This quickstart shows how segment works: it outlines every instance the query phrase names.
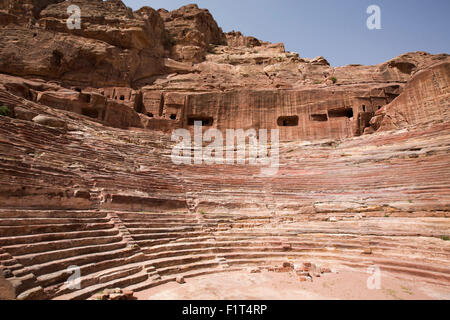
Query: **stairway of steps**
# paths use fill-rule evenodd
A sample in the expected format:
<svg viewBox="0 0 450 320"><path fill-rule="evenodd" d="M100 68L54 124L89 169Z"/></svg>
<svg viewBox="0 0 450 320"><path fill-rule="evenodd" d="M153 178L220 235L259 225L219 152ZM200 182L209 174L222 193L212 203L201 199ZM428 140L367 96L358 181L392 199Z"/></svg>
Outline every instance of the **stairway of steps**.
<svg viewBox="0 0 450 320"><path fill-rule="evenodd" d="M66 283L72 274L67 268L75 266L79 269L84 292L91 292L97 286L125 278L130 279L119 283L126 285L145 280L143 274L148 278L147 272L141 268L132 265L145 260L145 255L134 245L129 243L107 213L95 211L70 211L66 210L56 211L1 209L0 214L0 245L2 249L2 266L14 275L9 279L13 284L20 283L16 288L16 296L20 299L30 299L54 297L68 293ZM13 258L4 259L8 255Z"/></svg>
<svg viewBox="0 0 450 320"><path fill-rule="evenodd" d="M259 266L279 265L286 261L317 261L363 269L375 264L390 272L415 275L431 281L450 282L450 269L445 265L450 256L450 245L436 236L446 231L448 224L445 218L419 218L412 220L397 218L382 219L376 218L359 221L306 221L280 216L276 219L271 215L172 213L155 213L108 211L28 210L2 209L0 213L0 265L10 273L8 280L16 284L16 294L21 299L43 298L48 297L59 299L85 299L105 289L118 287L136 290L142 290L175 280L177 276L192 277L213 273L240 270L252 265ZM81 274L79 290L72 290L67 282L69 275L67 267L78 266Z"/></svg>
<svg viewBox="0 0 450 320"><path fill-rule="evenodd" d="M88 192L90 193L91 207L92 210L100 210L103 198L102 191L98 189L92 189Z"/></svg>
<svg viewBox="0 0 450 320"><path fill-rule="evenodd" d="M140 286L147 288L182 274L188 275L215 272L220 272L227 267L225 259L217 256L214 252L215 242L211 233L221 229L220 225L230 223L234 220L226 216L209 217L208 215L195 213L152 214L126 213L118 213L118 215L133 237L140 246L147 259L156 270L160 280L155 280ZM173 244L174 250L169 249ZM181 250L183 246L188 249ZM226 231L229 228L221 228Z"/></svg>
<svg viewBox="0 0 450 320"><path fill-rule="evenodd" d="M117 229L118 229L121 236L127 243L129 247L138 248L140 248L139 247L138 243L134 240L129 231L123 223L115 212L109 212L108 214L108 218L112 221Z"/></svg>
<svg viewBox="0 0 450 320"><path fill-rule="evenodd" d="M44 290L39 286L35 286L36 280L36 276L32 273L27 271L21 263L10 254L0 247L0 263L1 269L4 274L5 278L10 281L15 291L18 298L30 296L35 296L40 294Z"/></svg>
<svg viewBox="0 0 450 320"><path fill-rule="evenodd" d="M27 105L27 109L59 118L80 131L62 130L7 117L1 119L0 138L0 183L2 187L0 218L0 262L20 299L48 297L82 299L105 288L118 287L140 288L157 285L181 275L187 277L242 268L248 265L280 264L290 258L308 261L312 259L362 268L375 263L392 272L414 274L448 283L450 244L438 237L449 235L450 226L447 218L450 204L448 159L450 126L447 122L405 130L341 140L333 147L317 141L305 144L294 141L281 144L279 175L269 178L260 176L260 168L251 166L176 166L169 160L172 144L170 136L152 131L107 128L87 121L82 116L41 106L0 89L0 101L11 106ZM118 208L143 212L98 211L115 204L102 202L102 195L121 195L124 190L133 194L152 194L156 199L186 201L189 212L145 213L146 206L131 202L119 203ZM82 290L72 291L65 283L70 275L66 269L74 265L80 266ZM21 210L4 208L23 204L36 208L92 208L88 210ZM60 199L59 194L69 193L74 185L82 192L90 191L90 199L71 197ZM332 216L339 219L355 216L359 209L365 216L364 220L330 223L322 220ZM210 207L231 214L201 214L203 206ZM383 218L391 209L396 217ZM247 210L254 214L243 214Z"/></svg>
<svg viewBox="0 0 450 320"><path fill-rule="evenodd" d="M217 255L216 258L217 262L219 263L219 267L222 269L227 269L231 266L227 263L227 259L223 256L221 255Z"/></svg>
<svg viewBox="0 0 450 320"><path fill-rule="evenodd" d="M410 244L410 237L432 237L436 224L432 221L415 221L414 224L424 224L419 235L416 230L409 230L407 222L400 219L397 221L391 220L391 232L386 233L384 228L361 228L361 223L353 220L348 223L310 222L300 222L283 223L283 218L275 219L271 216L267 217L258 216L202 215L200 220L195 214L137 214L123 213L118 215L129 230L133 238L137 239L147 260L155 267L162 279L191 272L216 272L229 268L242 268L255 262L259 264L269 261L281 263L288 257L304 260L314 258L365 267L377 262L392 269L401 270L402 263L397 263L403 255L411 256L412 266L404 271L410 273L414 270L425 277L438 274L440 279L447 279L448 268L437 267L449 258L450 247L442 247L440 240L433 238L424 238L424 246L420 249ZM374 248L370 255L365 254L368 248ZM368 221L364 226L376 222Z"/></svg>

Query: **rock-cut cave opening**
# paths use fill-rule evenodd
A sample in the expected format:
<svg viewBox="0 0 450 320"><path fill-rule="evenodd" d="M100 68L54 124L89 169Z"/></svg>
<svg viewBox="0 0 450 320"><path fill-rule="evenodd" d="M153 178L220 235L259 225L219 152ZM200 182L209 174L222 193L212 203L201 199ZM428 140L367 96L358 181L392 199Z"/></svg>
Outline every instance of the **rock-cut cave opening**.
<svg viewBox="0 0 450 320"><path fill-rule="evenodd" d="M279 127L293 127L298 126L299 121L299 117L297 116L283 116L278 118L277 123Z"/></svg>

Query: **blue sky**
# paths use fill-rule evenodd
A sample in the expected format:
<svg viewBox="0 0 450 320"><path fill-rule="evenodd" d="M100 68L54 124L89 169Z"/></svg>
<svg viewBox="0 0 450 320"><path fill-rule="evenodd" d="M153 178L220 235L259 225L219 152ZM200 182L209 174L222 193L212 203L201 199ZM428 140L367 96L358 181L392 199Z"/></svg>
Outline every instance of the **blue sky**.
<svg viewBox="0 0 450 320"><path fill-rule="evenodd" d="M301 57L312 57L323 55L334 67L353 63L369 65L383 62L403 53L413 51L426 51L432 53L450 53L450 0L297 0L187 0L122 0L126 5L136 9L146 5L156 9L163 8L171 10L190 3L197 3L199 7L209 9L219 25L226 32L233 30L240 31L246 35L251 35L265 41L276 42L284 42L287 50L298 52ZM366 12L367 7L374 4L380 6L382 30L369 30L366 26L366 21L369 16Z"/></svg>

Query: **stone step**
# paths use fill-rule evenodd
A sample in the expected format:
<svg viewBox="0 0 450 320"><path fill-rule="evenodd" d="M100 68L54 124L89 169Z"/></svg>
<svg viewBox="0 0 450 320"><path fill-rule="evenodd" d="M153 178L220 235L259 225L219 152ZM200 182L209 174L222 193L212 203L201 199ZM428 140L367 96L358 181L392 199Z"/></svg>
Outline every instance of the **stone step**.
<svg viewBox="0 0 450 320"><path fill-rule="evenodd" d="M76 224L80 224L87 223L85 224L100 223L105 223L109 222L109 219L105 218L45 218L4 218L0 216L0 226L14 226L37 225L53 225Z"/></svg>
<svg viewBox="0 0 450 320"><path fill-rule="evenodd" d="M278 240L273 242L259 241L252 239L248 241L236 240L238 241L210 241L206 240L199 242L172 242L160 245L157 245L143 249L145 253L149 254L185 250L189 250L203 248L210 248L224 250L231 250L238 249L248 250L247 247L249 248L263 245L263 247L258 247L262 250L283 250L282 245L286 242ZM331 247L335 248L337 247L351 249L359 248L366 245L360 242L353 245L338 244L334 243L333 244L325 243L326 245L317 244L306 242L287 242L292 246L292 250L298 249L303 251L305 248L320 249Z"/></svg>
<svg viewBox="0 0 450 320"><path fill-rule="evenodd" d="M23 292L18 295L16 299L19 300L37 300L46 299L47 297L44 292L43 288L38 286L39 287L34 287Z"/></svg>
<svg viewBox="0 0 450 320"><path fill-rule="evenodd" d="M142 271L143 269L142 265L138 265L127 265L104 270L100 272L81 277L80 280L80 288L85 288L123 278L136 274ZM69 294L74 291L66 283L55 292L54 297L60 296L65 294Z"/></svg>
<svg viewBox="0 0 450 320"><path fill-rule="evenodd" d="M11 257L12 258L2 260L1 263L4 267L7 267L16 265L18 262L17 260Z"/></svg>
<svg viewBox="0 0 450 320"><path fill-rule="evenodd" d="M166 217L155 216L151 217L127 218L119 217L121 221L122 221L127 224L136 223L154 223L152 222L161 223L194 223L192 224L198 223L198 221L197 217L193 216L192 216L188 218L179 218L175 216L169 217L171 216L167 217Z"/></svg>
<svg viewBox="0 0 450 320"><path fill-rule="evenodd" d="M404 275L406 274L427 279L432 282L442 285L443 284L450 285L450 273L448 270L445 272L434 272L428 270L428 266L424 266L421 268L410 268L398 266L382 265L381 267L383 271L386 271Z"/></svg>
<svg viewBox="0 0 450 320"><path fill-rule="evenodd" d="M223 255L227 260L227 264L233 265L238 264L245 264L249 263L256 264L262 263L264 264L277 262L281 263L290 258L301 261L322 260L328 263L334 262L338 264L350 263L367 266L372 265L377 265L383 268L389 268L406 269L427 272L432 272L446 275L450 274L450 268L441 267L446 264L441 260L422 262L413 263L404 261L400 256L382 257L384 256L363 255L355 253L354 255L350 255L349 252L344 253L340 252L324 252L290 253L286 257L286 254L270 253L260 253L256 252L251 254L247 253L238 253L227 255L228 254Z"/></svg>
<svg viewBox="0 0 450 320"><path fill-rule="evenodd" d="M151 218L134 218L136 219L128 218L120 218L125 224L136 223L154 223L152 222L161 223L190 223L194 224L199 223L199 219L196 217L192 217L189 219L184 218L168 217L161 217L155 216ZM205 219L202 217L201 221L205 223L217 224L220 223L231 223L235 221L235 220L231 218L225 219Z"/></svg>
<svg viewBox="0 0 450 320"><path fill-rule="evenodd" d="M325 221L313 221L293 223L288 223L269 225L263 228L255 228L251 231L257 233L266 233L270 232L280 234L286 233L301 234L321 233L326 234L355 235L353 234L363 235L367 232L369 235L392 236L429 236L439 229L446 230L450 225L445 219L437 218L430 220L424 219L421 221L416 221L420 218L412 219L396 218L392 217L390 218L373 218L369 219L331 222ZM237 232L244 232L242 229Z"/></svg>
<svg viewBox="0 0 450 320"><path fill-rule="evenodd" d="M25 235L20 236L0 237L0 246L6 246L24 244L63 240L79 239L97 237L101 237L114 236L118 235L118 229L107 228L109 229L93 230L83 231L65 232L47 233L43 234Z"/></svg>
<svg viewBox="0 0 450 320"><path fill-rule="evenodd" d="M428 272L438 273L450 275L450 267L444 262L448 259L434 259L432 260L428 259L425 261L418 261L416 262L409 260L402 259L398 256L390 256L388 260L382 257L377 260L379 264L383 265L385 267L393 267L409 269L414 270L420 270Z"/></svg>
<svg viewBox="0 0 450 320"><path fill-rule="evenodd" d="M57 300L83 300L88 298L95 294L100 292L105 289L121 288L125 288L131 285L138 283L145 282L148 278L148 274L144 271L139 272L124 278L115 279L111 281L90 286L77 291L59 296L54 299Z"/></svg>
<svg viewBox="0 0 450 320"><path fill-rule="evenodd" d="M34 234L53 233L94 230L109 229L114 227L114 225L109 223L82 223L80 224L72 224L50 225L36 225L14 226L0 226L0 235L14 237L12 236L30 235Z"/></svg>
<svg viewBox="0 0 450 320"><path fill-rule="evenodd" d="M175 243L171 242L166 244L152 246L152 247L145 248L144 247L143 252L149 255L154 254L168 252L186 250L190 250L206 248L210 249L215 247L216 246L216 242L187 242Z"/></svg>
<svg viewBox="0 0 450 320"><path fill-rule="evenodd" d="M163 279L160 277L155 277L153 278L149 276L149 277L146 281L137 283L126 287L125 290L130 290L134 292L137 292L160 286L167 283L174 281L176 281L171 278L167 277ZM176 279L176 276L172 278Z"/></svg>
<svg viewBox="0 0 450 320"><path fill-rule="evenodd" d="M380 236L403 237L419 236L424 237L435 237L444 232L434 231L425 231L423 230L420 232L412 230L410 231L403 230L399 231L393 230L389 231L385 230L370 230L367 228L345 228L347 229L328 228L306 229L303 227L289 229L285 228L274 228L270 229L266 228L262 229L256 229L248 230L242 229L220 232L217 233L218 236L233 236L231 235L242 236L260 237L277 236L302 236L310 234L318 234L340 236L338 235L369 236Z"/></svg>
<svg viewBox="0 0 450 320"><path fill-rule="evenodd" d="M178 219L185 219L189 220L190 219L195 220L196 216L192 214L180 213L144 213L122 212L113 212L123 221L127 220L131 220L142 221L149 220L153 221L155 219L171 219L175 218Z"/></svg>
<svg viewBox="0 0 450 320"><path fill-rule="evenodd" d="M205 268L198 266L191 271L187 271L182 273L180 273L173 275L166 275L156 280L149 280L144 282L129 286L125 289L135 292L138 292L162 285L171 282L175 282L177 277L181 276L186 279L206 275L218 273L229 272L241 270L240 268L235 268L223 269L219 267L213 268L212 269L209 265L205 265Z"/></svg>
<svg viewBox="0 0 450 320"><path fill-rule="evenodd" d="M198 255L190 255L170 257L163 258L153 259L148 260L157 270L161 275L161 269L168 267L184 265L206 260L211 260L211 261L216 259L216 254L200 254Z"/></svg>
<svg viewBox="0 0 450 320"><path fill-rule="evenodd" d="M416 245L411 245L411 239L396 239L373 240L370 238L365 237L350 239L345 239L341 236L333 238L332 237L312 236L309 238L302 237L300 241L298 237L281 238L269 237L263 237L256 240L250 239L246 241L239 237L225 237L221 236L216 238L217 246L240 245L245 246L245 243L262 243L265 245L280 246L284 243L287 243L291 245L293 250L298 247L327 248L331 247L341 249L355 249L361 247L373 247L380 251L400 249L405 251L410 250L414 252L420 252L425 253L433 251L435 253L448 254L450 249L450 248L441 248L437 243L435 248L429 245L422 250L418 250Z"/></svg>
<svg viewBox="0 0 450 320"><path fill-rule="evenodd" d="M167 228L171 228L169 229L176 228L183 228L194 227L198 227L202 226L202 225L196 222L192 223L186 223L180 222L175 223L159 222L151 222L145 223L141 222L131 223L124 222L124 226L128 228L129 229L137 230L142 229L150 229Z"/></svg>
<svg viewBox="0 0 450 320"><path fill-rule="evenodd" d="M8 269L12 271L12 272L15 276L19 276L23 275L27 273L27 271L25 270L26 272L22 271L24 270L24 266L18 263L17 264L9 266L8 265Z"/></svg>
<svg viewBox="0 0 450 320"><path fill-rule="evenodd" d="M36 287L36 277L31 273L26 273L19 276L15 276L15 277L8 279L13 282L12 283L14 287L16 295L17 296L26 291L32 288Z"/></svg>
<svg viewBox="0 0 450 320"><path fill-rule="evenodd" d="M63 210L59 211L55 210L48 211L40 210L18 210L0 209L0 217L3 218L74 218L78 219L85 218L92 218L97 219L106 218L106 213L102 212L92 211L79 211Z"/></svg>
<svg viewBox="0 0 450 320"><path fill-rule="evenodd" d="M152 228L128 228L129 232L133 235L139 235L143 234L145 235L149 234L153 234L181 232L191 232L201 230L204 228L201 226L195 226L191 227L179 226L181 227L167 228L162 228L158 227Z"/></svg>
<svg viewBox="0 0 450 320"><path fill-rule="evenodd" d="M30 266L27 269L38 277L42 275L47 274L66 269L70 266L82 266L90 263L99 262L106 260L128 256L132 255L135 249L129 248L121 248L121 249L105 252L94 253L72 257L63 259L50 261L42 264L38 264Z"/></svg>
<svg viewBox="0 0 450 320"><path fill-rule="evenodd" d="M124 242L118 242L114 243L102 244L97 244L88 246L76 247L72 247L67 249L27 254L28 255L14 256L18 261L25 266L28 266L38 264L43 264L47 262L52 261L69 258L77 256L85 255L95 253L107 252L115 250L126 247L128 245Z"/></svg>
<svg viewBox="0 0 450 320"><path fill-rule="evenodd" d="M211 243L215 242L215 238L212 234L208 234L202 233L198 235L193 237L182 237L176 238L173 242L174 244L181 243L189 242L190 243L197 243L201 242L202 243L206 242Z"/></svg>
<svg viewBox="0 0 450 320"><path fill-rule="evenodd" d="M186 238L204 236L206 232L177 232L157 233L135 234L130 231L130 232L132 236L136 241L145 240L159 240L167 238Z"/></svg>
<svg viewBox="0 0 450 320"><path fill-rule="evenodd" d="M206 269L206 270L219 267L220 263L215 260L208 259L210 260L202 260L195 262L178 265L173 265L161 268L158 268L159 275L163 278L169 275L177 275L183 274L187 272L202 269Z"/></svg>
<svg viewBox="0 0 450 320"><path fill-rule="evenodd" d="M269 258L267 259L274 258L283 258L287 256L290 257L303 257L307 254L312 254L310 255L321 253L329 253L325 250L314 251L316 250L306 250L302 252L273 252L269 251L265 252L257 252L259 251L253 252L250 251L246 252L241 252L223 253L220 255L227 259L228 264L234 259L252 259ZM355 256L361 256L361 252L359 251L354 252ZM346 254L348 255L350 252L347 251Z"/></svg>
<svg viewBox="0 0 450 320"><path fill-rule="evenodd" d="M139 252L131 255L126 255L123 257L118 257L106 258L98 262L94 262L86 264L79 266L81 275L87 277L91 274L100 272L101 271L138 262L142 263L145 259L145 255ZM37 279L39 284L44 287L60 286L60 284L66 282L70 275L65 268L58 271L41 275Z"/></svg>
<svg viewBox="0 0 450 320"><path fill-rule="evenodd" d="M173 258L187 256L201 256L205 254L219 254L227 258L227 254L247 255L251 257L255 254L259 256L287 256L295 254L304 254L308 252L312 253L315 252L325 252L329 250L325 248L313 248L308 246L298 247L294 247L290 250L286 251L281 247L255 247L253 243L249 243L242 246L231 246L233 243L229 243L230 247L221 247L219 243L214 244L200 244L197 249L193 248L189 249L189 246L184 245L180 247L174 246L162 251L158 250L154 251L150 249L145 249L144 251L149 259ZM359 255L363 252L363 247L355 247L357 248L348 247L345 252L352 253ZM344 251L340 250L338 251L342 252Z"/></svg>
<svg viewBox="0 0 450 320"><path fill-rule="evenodd" d="M176 240L176 238L162 238L164 239L156 240L135 240L136 243L142 248L150 247L153 246L166 244Z"/></svg>
<svg viewBox="0 0 450 320"><path fill-rule="evenodd" d="M188 249L180 250L166 251L154 253L150 253L150 254L145 250L143 251L147 256L151 260L171 257L184 256L191 256L207 254L212 254L216 253L216 249L213 247L208 247L210 248Z"/></svg>
<svg viewBox="0 0 450 320"><path fill-rule="evenodd" d="M81 238L77 239L61 240L42 242L26 244L21 244L6 246L3 247L6 251L16 256L21 255L50 251L61 249L61 250L76 247L95 245L99 245L118 242L122 241L122 237L119 235L112 235L114 236L100 237Z"/></svg>

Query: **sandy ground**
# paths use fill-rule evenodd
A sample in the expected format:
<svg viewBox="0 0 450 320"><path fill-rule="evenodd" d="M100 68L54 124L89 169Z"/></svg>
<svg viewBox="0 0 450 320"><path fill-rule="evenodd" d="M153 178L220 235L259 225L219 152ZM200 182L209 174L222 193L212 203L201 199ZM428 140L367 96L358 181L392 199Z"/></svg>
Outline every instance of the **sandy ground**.
<svg viewBox="0 0 450 320"><path fill-rule="evenodd" d="M136 297L141 300L281 300L367 300L426 300L435 299L450 300L450 287L426 283L413 278L404 279L392 275L384 274L381 278L381 289L370 290L367 286L367 280L370 275L362 272L348 271L342 271L337 274L325 274L318 278L314 278L312 282L300 282L294 273L278 273L265 271L256 274L252 274L245 271L215 274L186 279L186 284L180 284L173 282L154 288L135 293Z"/></svg>
<svg viewBox="0 0 450 320"><path fill-rule="evenodd" d="M11 284L10 282L9 282L3 277L2 270L0 270L0 300L10 300L14 299L15 294L14 293L14 289Z"/></svg>

